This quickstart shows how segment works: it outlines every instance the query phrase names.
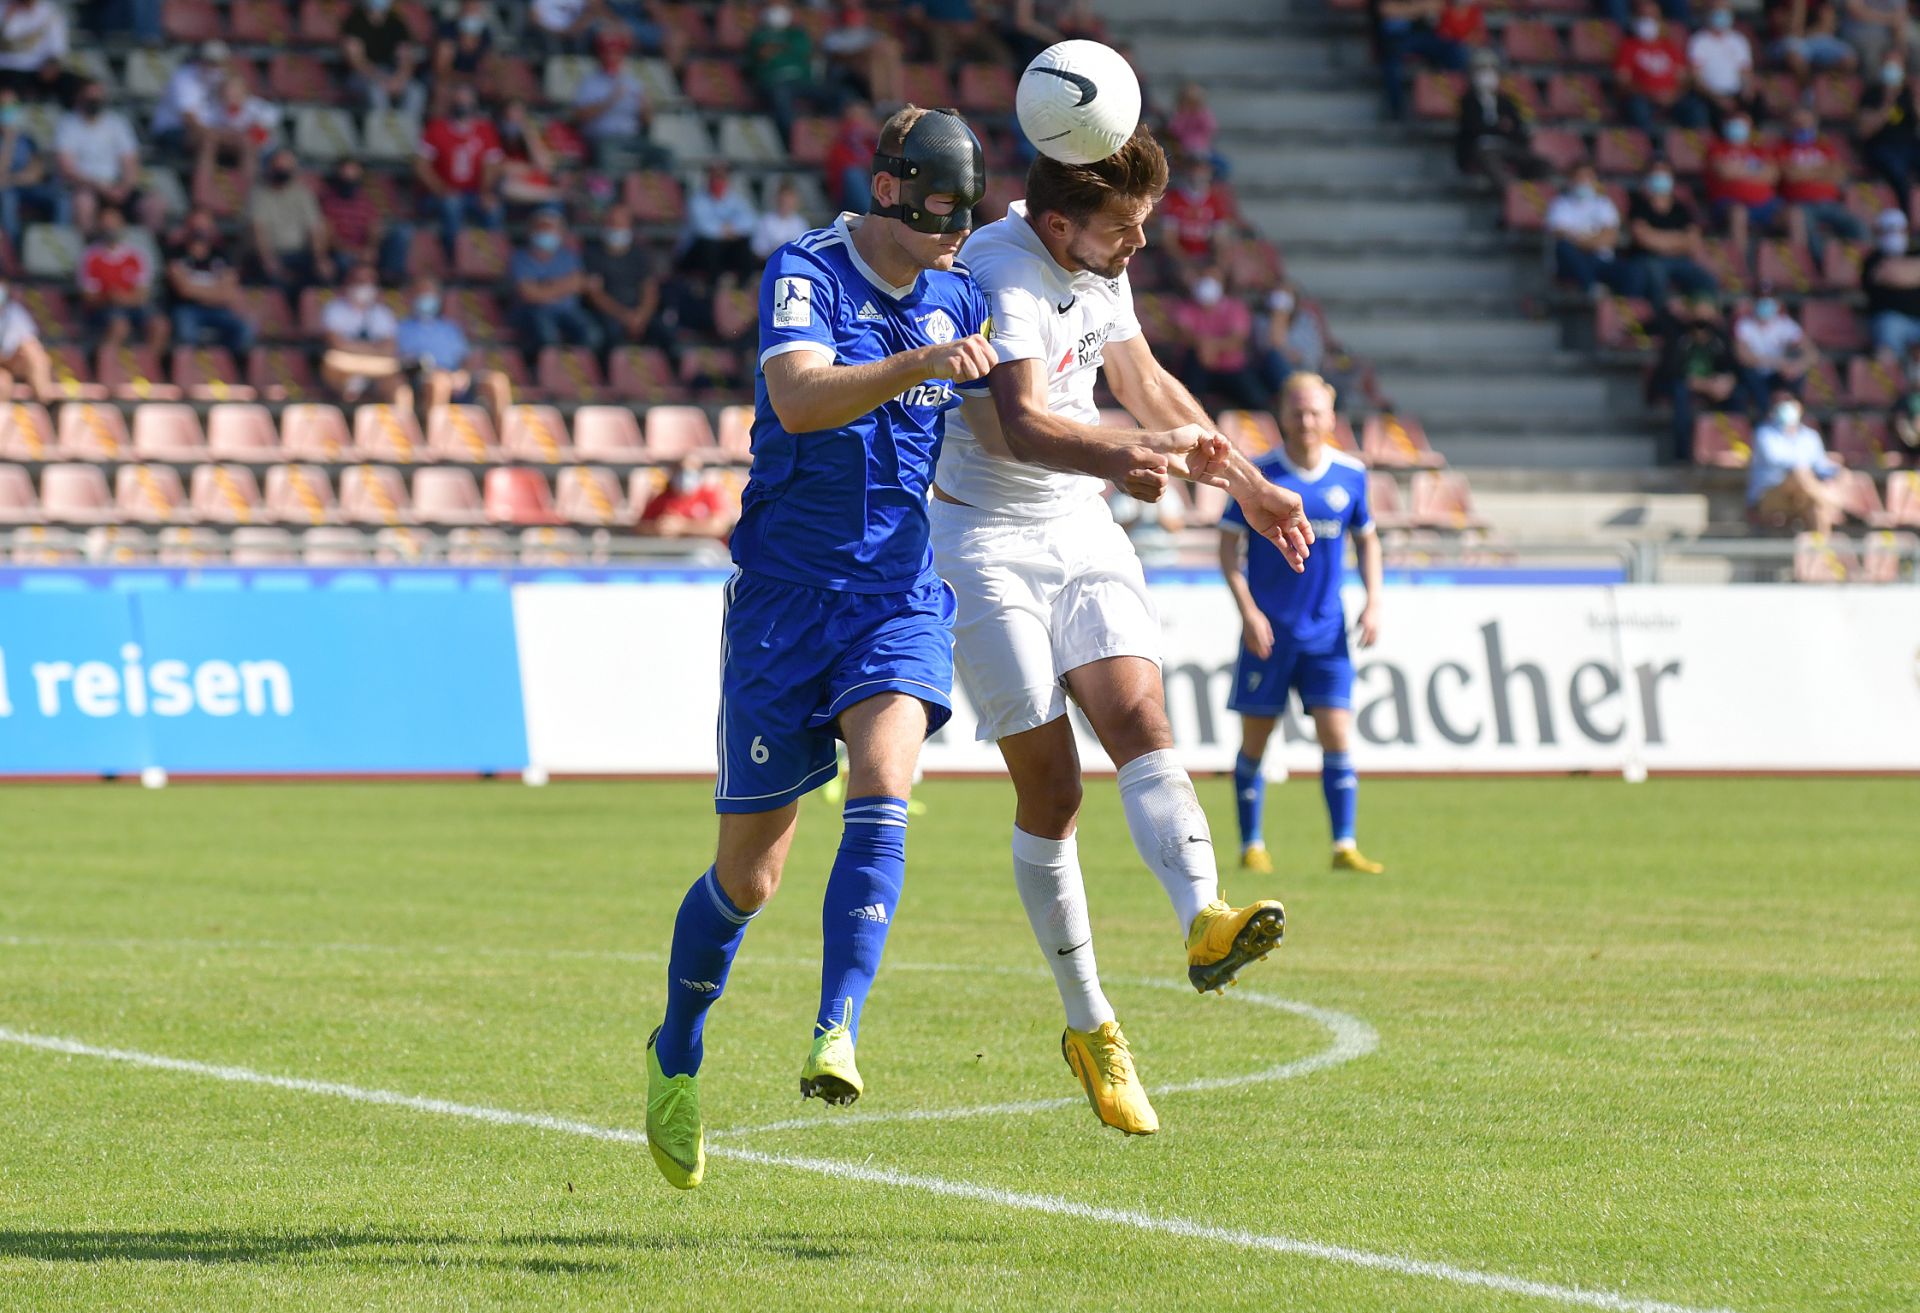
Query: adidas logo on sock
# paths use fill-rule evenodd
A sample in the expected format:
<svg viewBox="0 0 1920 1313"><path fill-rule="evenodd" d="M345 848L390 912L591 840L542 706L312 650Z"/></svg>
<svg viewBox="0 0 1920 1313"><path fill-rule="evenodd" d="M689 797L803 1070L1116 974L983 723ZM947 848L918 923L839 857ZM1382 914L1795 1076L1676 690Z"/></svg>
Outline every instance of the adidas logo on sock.
<svg viewBox="0 0 1920 1313"><path fill-rule="evenodd" d="M677 982L683 987L700 994L708 994L717 992L720 986L713 982L682 978Z"/></svg>
<svg viewBox="0 0 1920 1313"><path fill-rule="evenodd" d="M884 924L890 922L884 906L878 903L856 908L850 912L849 916Z"/></svg>

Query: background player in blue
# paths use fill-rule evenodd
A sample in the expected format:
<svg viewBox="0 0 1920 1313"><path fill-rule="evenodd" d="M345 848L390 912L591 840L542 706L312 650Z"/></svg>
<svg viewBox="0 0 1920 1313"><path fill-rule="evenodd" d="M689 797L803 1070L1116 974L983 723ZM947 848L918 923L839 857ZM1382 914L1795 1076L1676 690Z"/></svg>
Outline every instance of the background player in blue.
<svg viewBox="0 0 1920 1313"><path fill-rule="evenodd" d="M848 215L774 252L762 277L752 468L732 549L738 570L727 588L715 806L721 818L716 860L686 894L674 924L665 1019L649 1041L647 1131L654 1159L674 1186L697 1187L705 1168L697 1082L706 1012L721 995L746 925L777 889L796 826L799 797L835 777L835 737L845 740L851 762L842 841L824 893L822 993L801 1093L849 1104L864 1090L853 1059L860 1010L871 985L904 880L907 797L923 739L950 718L952 593L933 571L926 500L948 410L959 404L955 386L981 380L994 363L985 301L956 257L986 183L979 142L956 113L906 107L881 128L869 215Z"/></svg>
<svg viewBox="0 0 1920 1313"><path fill-rule="evenodd" d="M1334 868L1377 874L1385 868L1361 855L1356 845L1357 779L1350 757L1352 664L1341 597L1345 537L1352 536L1367 598L1357 624L1361 647L1371 646L1378 634L1382 580L1381 549L1368 504L1365 466L1332 446L1334 390L1316 374L1294 374L1283 388L1280 422L1284 447L1258 463L1269 480L1300 495L1321 544L1297 573L1269 540L1248 532L1245 517L1236 503L1221 516L1221 566L1240 609L1244 633L1229 706L1242 715L1243 741L1234 772L1243 868L1271 871L1262 833L1264 786L1261 763L1272 731L1294 688L1314 720L1323 755L1321 779L1332 830Z"/></svg>

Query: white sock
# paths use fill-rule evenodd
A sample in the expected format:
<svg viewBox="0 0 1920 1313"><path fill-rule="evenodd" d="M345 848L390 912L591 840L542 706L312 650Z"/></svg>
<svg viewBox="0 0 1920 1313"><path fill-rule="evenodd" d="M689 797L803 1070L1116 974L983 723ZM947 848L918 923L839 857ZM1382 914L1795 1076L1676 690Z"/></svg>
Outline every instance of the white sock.
<svg viewBox="0 0 1920 1313"><path fill-rule="evenodd" d="M1015 826L1011 845L1016 885L1036 939L1054 975L1070 1028L1088 1032L1116 1017L1099 984L1083 880L1073 836L1058 841L1035 836Z"/></svg>
<svg viewBox="0 0 1920 1313"><path fill-rule="evenodd" d="M1121 767L1116 778L1135 848L1163 886L1172 903L1184 935L1201 909L1218 897L1218 870L1208 822L1187 772L1178 765L1173 749L1165 749L1141 756Z"/></svg>

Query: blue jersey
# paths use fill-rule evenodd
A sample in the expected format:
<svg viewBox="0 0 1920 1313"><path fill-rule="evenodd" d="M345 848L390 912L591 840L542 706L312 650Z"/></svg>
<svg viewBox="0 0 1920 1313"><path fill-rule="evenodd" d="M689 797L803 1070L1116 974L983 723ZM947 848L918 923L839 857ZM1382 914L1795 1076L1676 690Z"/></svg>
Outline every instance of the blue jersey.
<svg viewBox="0 0 1920 1313"><path fill-rule="evenodd" d="M1252 598L1274 627L1276 646L1311 652L1328 651L1344 638L1345 618L1341 597L1347 535L1373 529L1367 496L1365 467L1360 461L1326 445L1317 469L1300 471L1280 449L1256 463L1268 480L1299 495L1316 536L1303 573L1295 573L1275 545L1263 537L1250 534L1246 568ZM1237 503L1230 505L1221 520L1222 528L1247 533L1247 523Z"/></svg>
<svg viewBox="0 0 1920 1313"><path fill-rule="evenodd" d="M954 384L933 378L912 386L870 413L836 429L796 435L785 431L769 402L764 374L766 360L789 351L814 351L843 366L872 363L900 352L988 330L988 303L964 268L921 272L910 287L890 287L856 253L844 214L832 227L815 230L774 252L763 274L759 307L761 372L757 375L751 471L732 545L734 561L746 571L818 588L861 594L909 591L933 573L926 503L948 411L960 403Z"/></svg>

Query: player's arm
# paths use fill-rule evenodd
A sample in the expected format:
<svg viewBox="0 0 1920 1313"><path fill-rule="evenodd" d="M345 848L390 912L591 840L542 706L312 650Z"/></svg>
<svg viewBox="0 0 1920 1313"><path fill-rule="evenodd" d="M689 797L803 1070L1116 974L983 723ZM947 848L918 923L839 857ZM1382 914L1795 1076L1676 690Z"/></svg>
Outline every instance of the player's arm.
<svg viewBox="0 0 1920 1313"><path fill-rule="evenodd" d="M1110 480L1140 500L1152 502L1163 496L1169 474L1184 478L1184 464L1175 464L1170 458L1185 455L1211 435L1197 426L1155 433L1082 424L1050 411L1043 362L1033 358L1011 360L993 367L988 379L1001 444L1012 459L1066 472L1083 473Z"/></svg>
<svg viewBox="0 0 1920 1313"><path fill-rule="evenodd" d="M1383 575L1383 551L1379 533L1370 523L1365 529L1354 534L1355 551L1365 590L1365 603L1358 619L1359 643L1364 648L1373 646L1378 639L1382 605Z"/></svg>
<svg viewBox="0 0 1920 1313"><path fill-rule="evenodd" d="M1234 598L1243 624L1243 646L1257 658L1264 659L1271 654L1273 641L1271 624L1255 602L1244 569L1244 562L1247 543L1244 526L1232 520L1223 520L1219 532L1219 560L1221 571Z"/></svg>
<svg viewBox="0 0 1920 1313"><path fill-rule="evenodd" d="M836 365L823 350L803 349L787 351L768 357L762 366L770 402L783 427L790 433L801 434L838 428L871 412L914 385L930 378L965 383L980 378L994 365L994 351L984 338L977 335L898 353L878 361L854 365Z"/></svg>

